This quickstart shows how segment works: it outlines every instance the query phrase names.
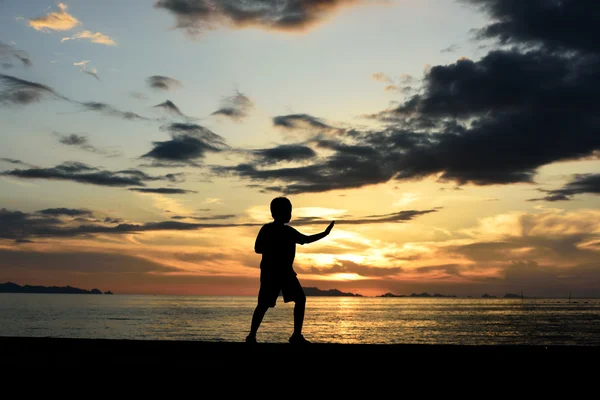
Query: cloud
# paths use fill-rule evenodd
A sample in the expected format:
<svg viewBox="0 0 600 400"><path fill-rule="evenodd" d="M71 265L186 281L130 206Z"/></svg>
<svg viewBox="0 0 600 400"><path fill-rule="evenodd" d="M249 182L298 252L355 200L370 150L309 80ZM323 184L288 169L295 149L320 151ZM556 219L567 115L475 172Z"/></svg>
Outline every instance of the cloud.
<svg viewBox="0 0 600 400"><path fill-rule="evenodd" d="M217 2L209 0L158 0L155 4L155 8L169 10L176 18L176 28L183 29L190 34L194 35L206 30L215 28L221 25L237 28L255 27L267 30L276 30L288 32L303 31L324 20L340 8L351 6L365 2L361 0L289 0L281 2L275 2L268 0L226 0Z"/></svg>
<svg viewBox="0 0 600 400"><path fill-rule="evenodd" d="M384 73L382 72L376 72L378 73L373 73L371 77L375 80L379 82L390 83L394 82L393 81L391 78Z"/></svg>
<svg viewBox="0 0 600 400"><path fill-rule="evenodd" d="M492 20L490 24L477 31L479 38L486 38L497 39L504 44L510 44L534 46L541 46L550 51L568 51L572 50L599 53L600 45L596 39L600 34L600 27L598 23L598 14L600 10L600 4L592 0L540 1L520 2L516 0L466 0L470 3L482 8ZM581 34L581 29L585 29L585 35Z"/></svg>
<svg viewBox="0 0 600 400"><path fill-rule="evenodd" d="M67 12L67 6L60 2L57 7L61 10L49 13L44 16L30 19L28 21L29 26L39 31L67 31L72 29L81 23L73 16Z"/></svg>
<svg viewBox="0 0 600 400"><path fill-rule="evenodd" d="M165 90L171 90L182 86L181 82L175 79L168 77L164 76L154 75L146 79L147 84L154 89Z"/></svg>
<svg viewBox="0 0 600 400"><path fill-rule="evenodd" d="M188 216L174 216L170 218L177 220L181 220L188 219L201 221L218 220L232 219L237 217L237 215L233 214L225 214L221 215L213 215L200 217Z"/></svg>
<svg viewBox="0 0 600 400"><path fill-rule="evenodd" d="M81 106L87 111L95 111L110 116L119 117L128 120L151 120L149 118L144 117L132 112L121 111L108 104L99 102L81 102L70 99L60 94L53 89L45 85L39 83L27 81L10 75L0 74L0 104L10 104L25 105L40 101L46 96L57 98Z"/></svg>
<svg viewBox="0 0 600 400"><path fill-rule="evenodd" d="M64 100L70 101L69 99L61 95L48 86L14 77L9 75L0 74L0 103L9 104L14 104L23 105L41 101L46 96L52 97Z"/></svg>
<svg viewBox="0 0 600 400"><path fill-rule="evenodd" d="M80 71L91 76L95 78L99 81L101 80L97 74L97 70L94 68L93 68L89 70L85 69L82 69L84 70Z"/></svg>
<svg viewBox="0 0 600 400"><path fill-rule="evenodd" d="M167 194L178 194L197 193L196 191L188 190L173 188L131 188L128 190L143 193Z"/></svg>
<svg viewBox="0 0 600 400"><path fill-rule="evenodd" d="M461 48L460 47L460 46L456 44L453 44L449 46L448 47L441 50L441 53L451 53L456 51Z"/></svg>
<svg viewBox="0 0 600 400"><path fill-rule="evenodd" d="M233 120L238 121L244 118L248 115L249 110L253 108L254 104L248 97L237 91L236 94L227 98L223 100L221 108L211 114L212 115L218 115L228 117Z"/></svg>
<svg viewBox="0 0 600 400"><path fill-rule="evenodd" d="M432 213L438 212L440 210L433 209L429 210L406 210L398 212L385 214L367 216L359 218L352 217L334 218L336 221L336 225L359 225L374 224L389 223L410 221L417 217ZM329 223L331 219L308 217L295 218L294 225L311 225L317 223Z"/></svg>
<svg viewBox="0 0 600 400"><path fill-rule="evenodd" d="M21 165L29 167L33 166L20 160L8 158L0 158L0 162L1 161L8 163L17 165Z"/></svg>
<svg viewBox="0 0 600 400"><path fill-rule="evenodd" d="M59 209L51 210L48 214L30 213L0 209L0 238L16 240L21 239L77 237L90 237L96 234L123 234L162 231L188 231L206 229L245 227L261 227L263 223L256 222L198 223L174 221L165 221L141 223L119 223L118 221L98 220L94 223L87 220L64 220L57 217L64 216L72 217L77 212L69 209ZM435 211L436 210L427 210L421 211L411 210L397 213L336 220L336 224L342 224L355 225L406 222ZM202 217L187 217L177 216L173 219L188 219L201 221L232 220L236 215L213 215ZM328 224L330 220L318 218L301 218L294 222L295 226L317 225ZM89 216L94 215L91 210Z"/></svg>
<svg viewBox="0 0 600 400"><path fill-rule="evenodd" d="M3 171L0 175L26 179L62 180L94 185L113 187L140 186L145 186L145 182L149 181L166 180L173 182L178 180L179 176L175 174L169 174L162 176L151 176L139 170L134 169L115 171L110 171L89 166L85 164L77 162L66 162L57 166L49 168L42 168L34 167L27 169L18 169Z"/></svg>
<svg viewBox="0 0 600 400"><path fill-rule="evenodd" d="M131 92L130 95L132 97L139 100L147 100L149 99L148 96L143 93L139 92Z"/></svg>
<svg viewBox="0 0 600 400"><path fill-rule="evenodd" d="M407 74L403 74L398 78L393 78L389 76L382 72L378 72L371 75L374 80L387 84L386 85L383 91L390 92L396 92L408 95L412 94L414 92L414 88L411 85L415 83L415 79L411 75Z"/></svg>
<svg viewBox="0 0 600 400"><path fill-rule="evenodd" d="M273 124L274 126L292 130L295 129L304 129L329 130L336 129L331 126L327 124L320 119L307 114L291 114L287 115L277 116L273 118Z"/></svg>
<svg viewBox="0 0 600 400"><path fill-rule="evenodd" d="M600 104L600 48L592 35L580 35L582 23L589 23L591 34L600 24L590 22L599 15L592 13L598 6L576 1L518 3L511 0L468 0L491 13L494 18L480 33L487 38L498 38L498 46L477 60L461 59L449 64L427 67L419 87L399 105L369 116L381 125L377 128L336 130L333 138L312 132L329 126L305 113L276 117L273 124L290 130L306 128L314 135L301 143L319 152L319 156L297 167L267 167L258 160L214 168L215 173L244 179L261 190L291 194L310 193L361 187L393 181L419 180L433 176L441 183L484 185L534 184L540 167L559 162L586 159L600 151L597 110ZM587 179L580 185L550 194L553 200L564 200L568 194L590 189Z"/></svg>
<svg viewBox="0 0 600 400"><path fill-rule="evenodd" d="M98 80L100 80L99 76L98 76L96 68L87 69L87 64L91 61L87 60L83 60L78 62L74 62L73 65L79 67L80 71L93 77L97 79Z"/></svg>
<svg viewBox="0 0 600 400"><path fill-rule="evenodd" d="M119 110L108 104L99 102L81 102L77 104L80 104L86 111L93 111L102 113L109 116L113 116L122 118L128 120L145 120L147 121L151 119L132 112L128 112Z"/></svg>
<svg viewBox="0 0 600 400"><path fill-rule="evenodd" d="M160 108L166 110L168 113L173 114L179 116L185 117L185 116L174 103L169 100L166 100L165 102L152 106L155 108Z"/></svg>
<svg viewBox="0 0 600 400"><path fill-rule="evenodd" d="M66 208L60 207L62 208L51 208L38 211L39 214L47 216L68 216L72 217L87 216L92 217L93 213L89 210L83 209L76 209Z"/></svg>
<svg viewBox="0 0 600 400"><path fill-rule="evenodd" d="M298 265L295 269L299 272L305 274L331 275L338 274L354 274L366 277L388 278L403 273L403 267L377 267L364 265L347 260L336 260L335 264L331 267L323 268L314 266L310 267Z"/></svg>
<svg viewBox="0 0 600 400"><path fill-rule="evenodd" d="M531 199L528 201L538 201L543 200L551 202L560 201L567 201L572 200L572 197L581 194L600 194L600 174L576 174L570 182L569 182L562 188L554 190L539 190L549 194L543 198L535 199Z"/></svg>
<svg viewBox="0 0 600 400"><path fill-rule="evenodd" d="M13 46L4 43L0 40L0 60L6 60L3 64L4 68L9 68L13 66L10 62L13 58L21 62L23 66L28 67L32 67L32 62L28 53L22 50L15 49Z"/></svg>
<svg viewBox="0 0 600 400"><path fill-rule="evenodd" d="M42 251L6 249L0 249L0 270L13 276L19 276L28 283L31 275L45 279L50 279L58 273L74 274L69 276L71 280L78 276L83 276L87 280L92 273L97 277L105 275L109 278L121 274L125 274L134 280L139 280L148 274L176 272L181 272L178 268L168 266L140 257L119 252L79 251Z"/></svg>
<svg viewBox="0 0 600 400"><path fill-rule="evenodd" d="M117 44L113 39L106 35L99 32L93 32L86 30L77 33L72 36L62 38L61 42L72 40L86 39L93 43L101 44L109 46L116 46Z"/></svg>
<svg viewBox="0 0 600 400"><path fill-rule="evenodd" d="M167 141L161 141L153 142L153 149L141 157L160 163L176 165L190 165L197 166L197 163L203 159L207 153L218 153L229 147L223 138L205 127L196 124L188 123L173 123L162 127L162 129L168 131L171 135L172 139Z"/></svg>
<svg viewBox="0 0 600 400"><path fill-rule="evenodd" d="M78 148L85 151L98 154L105 155L111 157L115 157L120 155L121 153L116 151L112 151L100 149L90 144L88 137L82 135L74 134L62 134L55 132L53 133L59 138L59 142L64 145Z"/></svg>
<svg viewBox="0 0 600 400"><path fill-rule="evenodd" d="M309 160L314 158L318 155L312 148L301 145L280 145L276 147L263 149L252 150L248 152L254 157L256 164L267 165L276 164L282 162L288 162Z"/></svg>

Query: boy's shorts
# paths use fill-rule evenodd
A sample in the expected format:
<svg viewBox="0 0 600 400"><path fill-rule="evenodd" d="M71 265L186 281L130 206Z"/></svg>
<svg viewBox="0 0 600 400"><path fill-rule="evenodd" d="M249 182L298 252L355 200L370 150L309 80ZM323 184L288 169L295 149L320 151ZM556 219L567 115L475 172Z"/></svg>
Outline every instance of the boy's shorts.
<svg viewBox="0 0 600 400"><path fill-rule="evenodd" d="M261 281L258 298L258 303L270 307L275 307L278 296L282 293L284 303L292 302L300 302L305 301L306 297L297 276L290 276L285 278L265 277L261 277Z"/></svg>

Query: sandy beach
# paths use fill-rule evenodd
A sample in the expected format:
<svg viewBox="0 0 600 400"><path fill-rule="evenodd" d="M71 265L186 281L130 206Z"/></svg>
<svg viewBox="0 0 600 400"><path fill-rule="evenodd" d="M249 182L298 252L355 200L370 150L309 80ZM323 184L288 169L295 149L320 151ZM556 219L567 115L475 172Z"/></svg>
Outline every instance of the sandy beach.
<svg viewBox="0 0 600 400"><path fill-rule="evenodd" d="M299 347L284 343L260 343L252 346L245 343L221 342L157 340L126 340L14 337L0 337L0 357L6 365L18 367L75 367L86 365L97 367L125 366L161 367L167 365L188 366L196 368L207 368L239 366L250 367L257 365L279 365L286 359L296 359L301 367L329 363L346 366L368 364L374 365L391 363L414 366L474 367L482 365L514 365L525 364L529 367L560 363L574 363L579 365L597 360L600 355L600 346L519 346L507 345L481 346L404 344L400 345L321 344L317 343Z"/></svg>

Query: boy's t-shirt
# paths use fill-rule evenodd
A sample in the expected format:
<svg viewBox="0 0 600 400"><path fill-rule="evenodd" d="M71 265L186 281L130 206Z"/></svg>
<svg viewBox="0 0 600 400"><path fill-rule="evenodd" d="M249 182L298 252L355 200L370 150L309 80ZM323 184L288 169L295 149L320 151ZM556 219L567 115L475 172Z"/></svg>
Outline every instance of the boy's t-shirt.
<svg viewBox="0 0 600 400"><path fill-rule="evenodd" d="M276 277L281 278L297 275L293 268L293 264L295 257L295 249L297 243L302 245L306 243L306 236L287 224L271 222L262 226L257 236L255 244L255 252L263 255L260 265L261 271L261 277Z"/></svg>

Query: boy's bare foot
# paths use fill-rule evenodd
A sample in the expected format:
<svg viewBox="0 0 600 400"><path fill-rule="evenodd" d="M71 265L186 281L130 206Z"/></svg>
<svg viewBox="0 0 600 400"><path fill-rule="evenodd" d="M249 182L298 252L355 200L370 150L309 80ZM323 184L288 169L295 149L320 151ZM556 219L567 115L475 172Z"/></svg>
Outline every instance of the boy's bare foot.
<svg viewBox="0 0 600 400"><path fill-rule="evenodd" d="M293 334L289 339L289 343L294 344L310 344L311 342L305 339L303 335L299 334L300 335Z"/></svg>

